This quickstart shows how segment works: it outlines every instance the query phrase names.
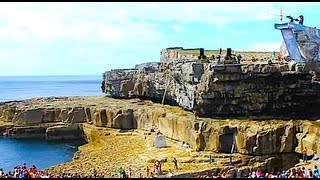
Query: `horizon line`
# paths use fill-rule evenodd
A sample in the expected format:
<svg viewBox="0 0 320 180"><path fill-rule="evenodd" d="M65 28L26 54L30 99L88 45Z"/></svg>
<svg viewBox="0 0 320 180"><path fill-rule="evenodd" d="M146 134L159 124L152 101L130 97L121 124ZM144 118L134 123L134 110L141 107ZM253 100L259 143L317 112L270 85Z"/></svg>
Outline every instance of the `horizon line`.
<svg viewBox="0 0 320 180"><path fill-rule="evenodd" d="M45 76L101 76L103 73L99 74L84 74L78 75L80 74L69 75L71 74L67 75L61 75L63 74L57 75L0 75L0 77L28 77L26 76L30 77L34 77Z"/></svg>

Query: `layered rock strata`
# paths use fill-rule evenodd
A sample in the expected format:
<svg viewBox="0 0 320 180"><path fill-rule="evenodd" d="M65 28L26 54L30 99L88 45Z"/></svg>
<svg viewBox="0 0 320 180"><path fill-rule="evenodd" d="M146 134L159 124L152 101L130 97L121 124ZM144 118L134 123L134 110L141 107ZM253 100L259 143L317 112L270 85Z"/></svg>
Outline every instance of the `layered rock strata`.
<svg viewBox="0 0 320 180"><path fill-rule="evenodd" d="M200 116L213 117L241 117L261 119L275 118L288 119L294 118L315 119L319 118L320 114L316 107L320 105L320 85L318 82L319 63L313 61L312 68L301 72L291 71L290 64L275 64L263 62L258 62L250 64L219 64L215 61L197 62L193 60L183 60L168 58L162 58L162 62L137 69L125 69L108 71L104 73L104 79L102 83L103 90L108 96L116 98L126 98L137 97L150 99L156 102L162 102L173 105L178 105L186 109L199 111ZM180 52L177 50L168 50L169 52L174 51Z"/></svg>
<svg viewBox="0 0 320 180"><path fill-rule="evenodd" d="M308 154L312 155L313 151L320 151L320 147L317 142L319 141L319 133L320 121L296 120L285 121L283 120L238 120L201 118L196 120L193 114L178 107L173 107L159 104L155 104L150 101L142 101L138 99L126 100L120 100L104 97L73 97L75 98L57 99L34 99L21 102L16 102L4 103L0 109L1 114L0 118L2 122L13 123L13 127L9 127L8 136L13 137L37 136L49 139L70 138L81 137L80 128L77 123L84 124L82 123L92 124L97 127L105 127L123 129L140 129L150 131L153 127L158 127L161 132L167 137L175 140L188 142L195 151L210 151L220 153L229 153L232 148L232 144L235 143L235 152L244 155L259 157L264 162L268 161L269 165L265 164L265 167L278 167L274 164L280 159L285 162L281 157L292 156L297 153L301 153L305 146L309 149ZM60 123L66 126L51 126L50 123L55 124ZM62 119L61 113L66 115ZM37 126L36 130L31 126ZM72 123L74 127L69 127ZM28 119L33 116L32 120ZM46 119L45 123L42 122Z"/></svg>

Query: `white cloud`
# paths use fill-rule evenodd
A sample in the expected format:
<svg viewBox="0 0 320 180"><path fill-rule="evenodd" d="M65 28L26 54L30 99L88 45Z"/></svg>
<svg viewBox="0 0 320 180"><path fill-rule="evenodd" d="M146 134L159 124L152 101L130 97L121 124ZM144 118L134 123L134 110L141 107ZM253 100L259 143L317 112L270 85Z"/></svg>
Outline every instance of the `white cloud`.
<svg viewBox="0 0 320 180"><path fill-rule="evenodd" d="M72 57L78 57L87 56L86 63L93 64L105 63L105 58L117 58L118 54L114 55L117 49L122 49L122 56L130 48L132 56L122 57L119 61L124 62L129 58L139 61L143 61L149 57L146 54L137 54L147 50L159 56L160 49L175 41L162 31L165 28L169 28L169 32L181 32L182 28L185 29L187 23L203 23L211 27L223 27L235 22L241 22L248 25L252 21L259 20L263 21L277 18L275 14L282 8L284 14L289 13L293 15L300 15L306 6L316 7L320 5L319 3L297 3L280 3L256 2L258 3L246 2L239 3L231 2L154 2L134 2L130 3L120 2L78 3L72 2L12 3L8 2L0 4L0 74L9 68L14 66L13 62L19 64L15 67L17 72L29 72L23 69L36 69L33 64L37 66L46 60L40 61L41 57L44 59L51 54L45 54L46 48L55 48L61 42L67 43L65 51L73 55ZM274 43L268 43L266 44L256 44L249 47L255 49L278 49L280 46ZM26 49L12 50L7 49L13 46L21 47ZM239 31L237 35L245 35L246 32ZM167 23L164 27L161 23ZM119 63L112 61L113 64Z"/></svg>
<svg viewBox="0 0 320 180"><path fill-rule="evenodd" d="M59 38L76 38L87 37L112 41L126 40L128 37L146 35L150 33L157 38L162 38L160 33L157 29L156 24L151 24L150 21L155 22L166 21L184 23L194 22L207 23L211 25L220 26L235 22L248 22L254 20L265 20L272 19L282 8L284 12L299 11L292 3L279 3L276 7L274 3L263 2L256 3L248 2L237 3L229 2L187 2L177 3L154 2L146 3L139 2L133 3L110 3L106 2L102 3L60 3L56 2L54 3L1 3L0 12L0 28L1 33L0 40L12 40L20 42L32 41L47 42ZM174 31L180 31L182 26L175 25L171 26ZM302 2L300 6L306 6Z"/></svg>
<svg viewBox="0 0 320 180"><path fill-rule="evenodd" d="M270 43L261 43L253 44L249 46L245 49L242 49L247 51L249 50L252 51L264 51L269 52L274 51L278 51L280 50L281 42L274 42Z"/></svg>
<svg viewBox="0 0 320 180"><path fill-rule="evenodd" d="M22 72L26 73L31 74L36 70L45 68L43 65L46 63L40 59L44 57L45 56L36 50L38 49L34 47L30 47L28 48L0 48L1 59L0 62L0 70L2 71L6 70L10 70L8 74L9 75L13 75L17 72Z"/></svg>
<svg viewBox="0 0 320 180"><path fill-rule="evenodd" d="M174 31L179 32L182 30L181 26L177 25L173 25L172 28Z"/></svg>
<svg viewBox="0 0 320 180"><path fill-rule="evenodd" d="M87 61L89 64L96 64L103 65L107 65L111 63L111 61L107 59L95 59Z"/></svg>
<svg viewBox="0 0 320 180"><path fill-rule="evenodd" d="M104 27L104 28L100 30L100 38L101 36L102 40L109 41L119 41L121 37L121 34L123 33L120 32L122 29L115 27Z"/></svg>
<svg viewBox="0 0 320 180"><path fill-rule="evenodd" d="M92 59L85 62L83 63L87 63L90 65L88 66L97 65L104 68L101 69L101 72L103 72L107 70L121 68L132 68L136 65L135 64L142 62L147 62L145 61L140 61L138 60L142 59L142 55L133 54L127 53L120 55L115 53L107 52L109 53L105 53L104 56L99 56L99 54L95 54L96 59ZM131 61L134 60L136 61Z"/></svg>
<svg viewBox="0 0 320 180"><path fill-rule="evenodd" d="M183 23L194 22L200 22L214 24L219 25L231 23L235 21L246 21L255 20L261 18L260 13L263 12L267 13L266 10L273 9L272 4L266 3L233 3L229 2L225 3L219 2L220 3L211 2L205 3L201 2L185 3L156 3L158 5L148 6L148 8L144 8L145 5L141 4L136 8L132 8L132 11L127 13L128 15L132 15L137 17L141 17L145 16L145 19L148 19L160 21L178 21Z"/></svg>

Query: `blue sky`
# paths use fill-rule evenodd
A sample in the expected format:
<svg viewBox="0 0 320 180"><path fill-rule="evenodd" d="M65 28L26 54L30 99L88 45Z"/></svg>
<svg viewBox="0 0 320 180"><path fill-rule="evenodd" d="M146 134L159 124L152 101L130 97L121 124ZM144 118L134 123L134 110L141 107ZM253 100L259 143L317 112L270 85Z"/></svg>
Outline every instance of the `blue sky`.
<svg viewBox="0 0 320 180"><path fill-rule="evenodd" d="M22 2L0 2L0 76L45 75L101 75L104 71L116 68L132 68L136 64L151 61L159 61L161 48L180 46L186 48L196 48L201 47L208 49L231 48L235 50L268 51L279 50L282 39L280 31L274 29L273 24L279 21L279 14L281 9L284 16L291 15L296 18L302 14L305 18L305 25L320 27L320 3L306 2L263 2L197 2L190 3L182 2L148 2L122 2L118 3L100 2L93 3L85 2L44 2L40 3ZM285 17L283 21L288 21Z"/></svg>

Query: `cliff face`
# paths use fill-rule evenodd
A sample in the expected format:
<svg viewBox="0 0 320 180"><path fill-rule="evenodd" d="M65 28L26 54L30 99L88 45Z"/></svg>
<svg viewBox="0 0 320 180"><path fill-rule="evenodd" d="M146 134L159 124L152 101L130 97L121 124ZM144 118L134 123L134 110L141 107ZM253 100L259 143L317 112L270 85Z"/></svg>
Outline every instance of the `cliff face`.
<svg viewBox="0 0 320 180"><path fill-rule="evenodd" d="M186 111L182 108L152 103L151 101L135 99L123 100L104 97L73 97L75 98L53 99L35 99L18 102L3 103L0 107L0 130L9 137L14 138L28 138L32 137L43 138L50 140L69 139L81 139L86 138L83 127L87 124L91 126L112 128L128 130L129 129L136 129L149 131L156 126L167 138L175 140L188 142L194 151L202 151L220 153L230 153L232 148L232 144L235 143L235 162L240 167L244 167L245 172L252 168L256 169L258 168L267 171L286 169L291 167L298 162L298 158L297 154L301 153L304 147L308 148L308 155L312 155L313 151L320 152L319 139L319 133L320 121L298 120L255 120L245 119L241 120L237 119L217 119L205 118L195 119L192 112ZM228 161L221 160L219 167L223 167L228 166Z"/></svg>
<svg viewBox="0 0 320 180"><path fill-rule="evenodd" d="M119 100L103 97L70 98L63 100L51 100L50 102L35 100L28 102L23 102L10 103L0 106L0 120L3 122L12 122L14 126L8 127L9 136L16 137L20 135L37 134L38 131L49 139L53 139L60 134L73 138L81 136L77 123L85 123L92 124L98 127L107 127L121 129L141 129L149 131L156 126L166 137L181 141L187 142L197 151L207 150L209 151L229 153L233 142L235 142L237 152L246 155L267 155L287 153L301 153L304 146L308 147L310 156L313 151L320 151L320 146L318 146L320 121L292 120L291 121L277 120L221 120L205 118L195 120L194 115L190 112L185 111L179 107L163 106L159 104L154 104L149 101L142 101L137 99L127 100ZM59 123L64 122L64 128L60 125L55 128L49 124ZM52 115L43 122L46 112L51 112ZM64 133L68 124L74 124L74 127L69 127L68 133ZM61 115L62 109L66 109L64 119ZM42 127L36 131L31 129L36 126ZM42 114L42 116L33 116L34 114ZM35 103L38 107L33 109ZM33 115L32 120L28 118Z"/></svg>
<svg viewBox="0 0 320 180"><path fill-rule="evenodd" d="M212 117L240 117L263 118L280 118L284 119L301 118L315 119L319 117L320 112L315 109L320 105L320 85L317 81L317 73L301 72L288 71L289 65L269 64L261 64L241 65L237 64L217 65L213 63L181 62L170 62L164 61L153 66L136 70L119 70L107 71L104 75L105 78L103 83L104 91L108 96L119 98L126 98L135 97L148 98L160 103L163 99L165 103L176 104L186 109L199 111L201 116Z"/></svg>
<svg viewBox="0 0 320 180"><path fill-rule="evenodd" d="M315 118L319 117L319 112L315 109L319 104L320 97L319 95L320 85L317 83L311 83L312 76L308 74L297 73L291 74L276 73L261 73L239 74L207 74L204 81L196 86L198 90L195 94L196 98L196 103L203 114L208 115L228 117L233 116L249 116L262 118L273 117L284 119L299 118Z"/></svg>

